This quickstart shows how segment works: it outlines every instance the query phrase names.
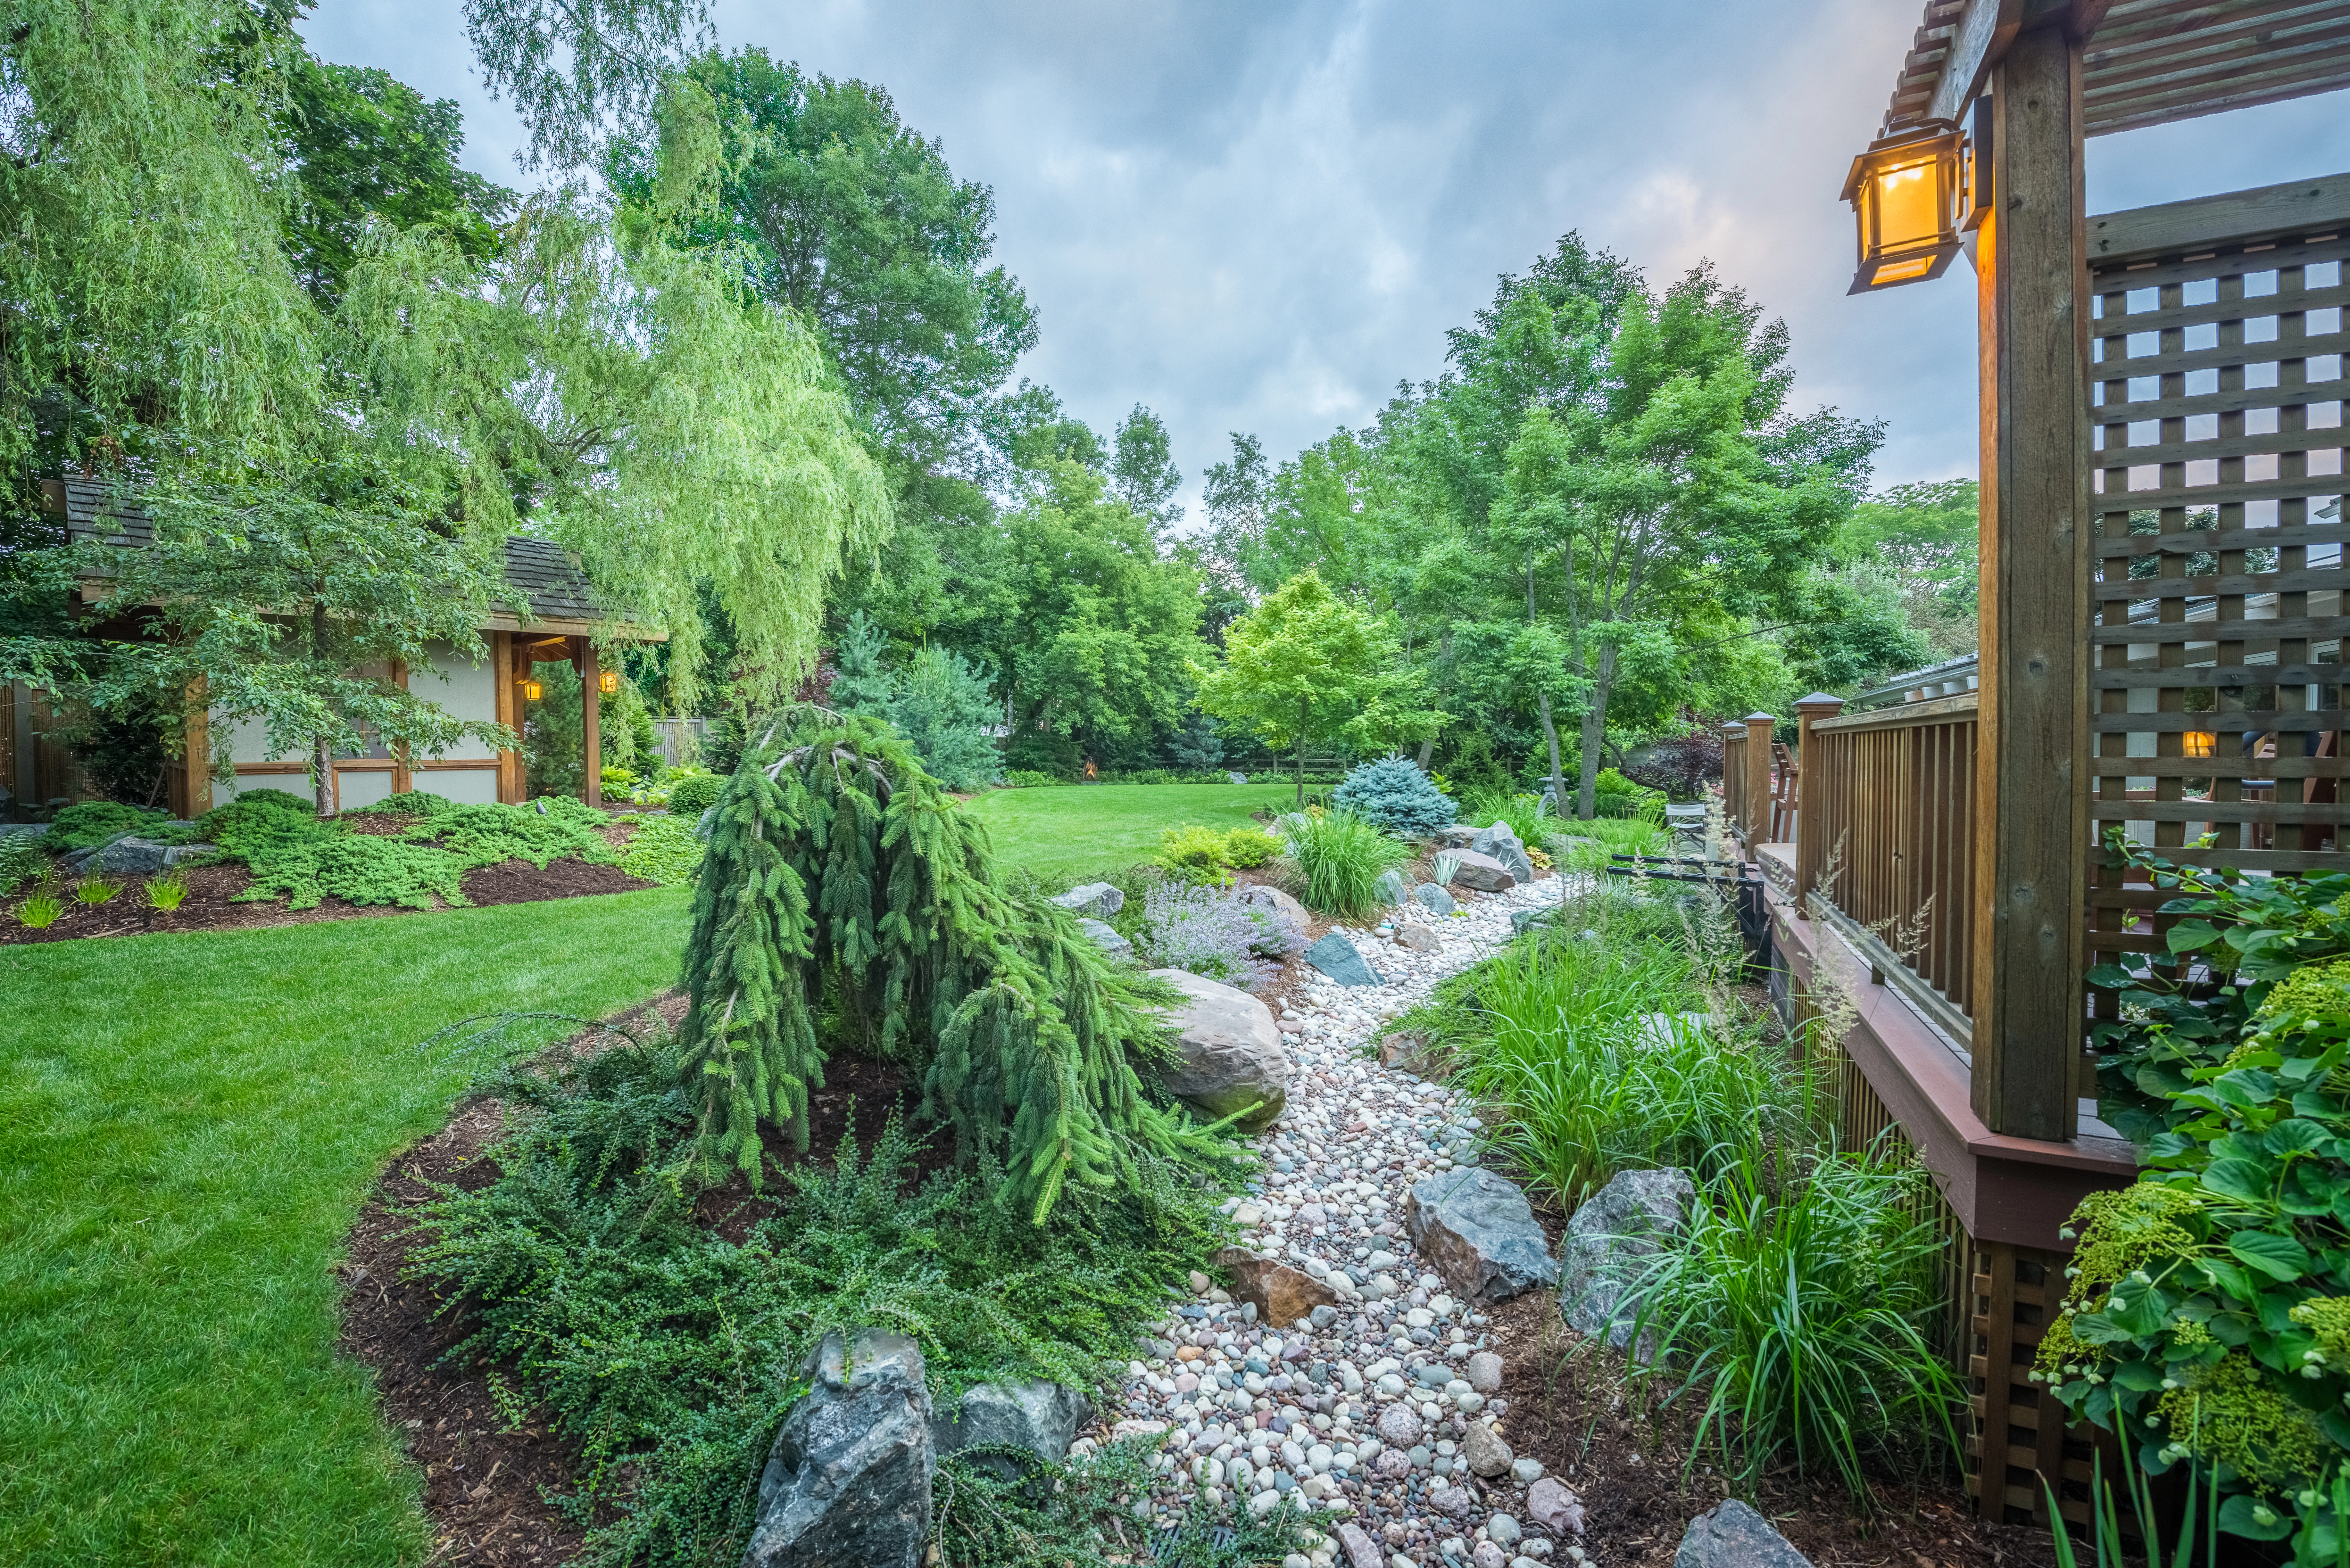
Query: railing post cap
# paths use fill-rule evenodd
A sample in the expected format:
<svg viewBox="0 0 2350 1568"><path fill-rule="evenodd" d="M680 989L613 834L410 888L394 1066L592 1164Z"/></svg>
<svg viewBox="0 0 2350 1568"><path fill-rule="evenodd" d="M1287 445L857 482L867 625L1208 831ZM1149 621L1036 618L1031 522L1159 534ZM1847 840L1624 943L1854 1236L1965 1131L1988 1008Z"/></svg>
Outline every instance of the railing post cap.
<svg viewBox="0 0 2350 1568"><path fill-rule="evenodd" d="M1822 692L1816 692L1797 701L1794 705L1799 712L1811 710L1840 710L1845 702L1844 699Z"/></svg>
<svg viewBox="0 0 2350 1568"><path fill-rule="evenodd" d="M1747 716L1744 722L1747 725L1759 724L1770 725L1775 722L1774 715L1767 712L1757 711Z"/></svg>
<svg viewBox="0 0 2350 1568"><path fill-rule="evenodd" d="M1742 722L1736 721L1724 721L1721 726L1725 734L1732 733L1742 734L1746 732L1746 725Z"/></svg>

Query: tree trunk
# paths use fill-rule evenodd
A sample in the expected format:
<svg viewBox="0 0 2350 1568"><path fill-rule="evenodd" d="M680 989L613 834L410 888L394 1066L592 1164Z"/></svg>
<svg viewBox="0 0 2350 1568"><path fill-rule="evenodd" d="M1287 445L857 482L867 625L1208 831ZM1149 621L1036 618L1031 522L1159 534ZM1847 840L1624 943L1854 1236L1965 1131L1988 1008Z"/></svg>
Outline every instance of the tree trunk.
<svg viewBox="0 0 2350 1568"><path fill-rule="evenodd" d="M1302 706L1299 723L1299 731L1295 758L1295 800L1296 809L1303 811L1303 777L1305 764L1307 712Z"/></svg>
<svg viewBox="0 0 2350 1568"><path fill-rule="evenodd" d="M1596 779L1600 761L1600 750L1604 740L1605 716L1617 667L1617 650L1612 644L1599 649L1598 666L1588 707L1583 720L1576 812L1577 818L1588 821L1596 813Z"/></svg>
<svg viewBox="0 0 2350 1568"><path fill-rule="evenodd" d="M1564 815L1565 795L1558 737L1549 695L1545 692L1538 695L1538 715L1547 743L1550 766L1549 783L1554 809Z"/></svg>
<svg viewBox="0 0 2350 1568"><path fill-rule="evenodd" d="M1417 760L1417 765L1424 774L1430 771L1434 742L1431 737L1421 742Z"/></svg>

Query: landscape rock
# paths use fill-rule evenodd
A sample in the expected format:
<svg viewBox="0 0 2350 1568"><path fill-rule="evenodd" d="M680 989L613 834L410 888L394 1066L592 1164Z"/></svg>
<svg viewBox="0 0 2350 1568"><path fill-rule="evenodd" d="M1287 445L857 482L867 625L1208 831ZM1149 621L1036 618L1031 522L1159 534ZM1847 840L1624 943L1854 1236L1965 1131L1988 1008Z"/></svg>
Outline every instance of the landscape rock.
<svg viewBox="0 0 2350 1568"><path fill-rule="evenodd" d="M145 875L160 872L170 863L167 857L172 846L130 834L121 834L103 843L65 856L60 865L68 873L108 872Z"/></svg>
<svg viewBox="0 0 2350 1568"><path fill-rule="evenodd" d="M1479 1477L1490 1480L1500 1477L1509 1469L1515 1457L1510 1447L1491 1426L1481 1423L1471 1424L1461 1446L1461 1451L1470 1469Z"/></svg>
<svg viewBox="0 0 2350 1568"><path fill-rule="evenodd" d="M1280 888L1263 885L1248 887L1242 894L1242 901L1245 904L1270 908L1295 919L1301 933L1311 926L1311 913L1293 896Z"/></svg>
<svg viewBox="0 0 2350 1568"><path fill-rule="evenodd" d="M1492 1351L1480 1351L1471 1355L1467 1364L1466 1379L1476 1392L1490 1396L1499 1392L1503 1385L1504 1365L1502 1357Z"/></svg>
<svg viewBox="0 0 2350 1568"><path fill-rule="evenodd" d="M911 1338L867 1328L846 1339L837 1332L827 1335L806 1364L810 1390L793 1408L777 1435L760 1481L757 1517L743 1568L843 1568L852 1563L879 1568L916 1568L927 1552L935 1459L930 1428L931 1410L920 1350Z"/></svg>
<svg viewBox="0 0 2350 1568"><path fill-rule="evenodd" d="M1415 921L1403 924L1397 932L1397 941L1409 950L1424 954L1435 954L1442 950L1442 939L1437 932L1426 925Z"/></svg>
<svg viewBox="0 0 2350 1568"><path fill-rule="evenodd" d="M1506 1513L1496 1513L1489 1519L1486 1528L1492 1540L1505 1547L1515 1543L1522 1539L1523 1532L1515 1518Z"/></svg>
<svg viewBox="0 0 2350 1568"><path fill-rule="evenodd" d="M1555 923L1558 911L1555 909L1513 909L1511 916L1513 935L1519 935L1536 924L1550 925Z"/></svg>
<svg viewBox="0 0 2350 1568"><path fill-rule="evenodd" d="M1041 1379L1010 1386L982 1385L966 1391L954 1409L935 1411L931 1425L931 1443L939 1458L965 1448L1024 1448L1047 1465L1065 1459L1077 1431L1092 1417L1091 1403L1077 1389ZM1008 1454L993 1453L975 1456L971 1462L1010 1482L1020 1479L1020 1466Z"/></svg>
<svg viewBox="0 0 2350 1568"><path fill-rule="evenodd" d="M1263 1002L1237 989L1178 970L1162 969L1148 971L1152 977L1169 981L1186 993L1186 1002L1169 1014L1168 1022L1178 1029L1179 1066L1162 1070L1165 1088L1211 1119L1220 1119L1258 1104L1238 1125L1243 1132L1256 1132L1276 1121L1286 1106L1292 1067L1270 1011Z"/></svg>
<svg viewBox="0 0 2350 1568"><path fill-rule="evenodd" d="M1381 1440L1394 1449L1407 1449L1419 1442L1424 1435L1424 1428L1420 1417L1403 1405L1392 1405L1381 1413L1375 1427Z"/></svg>
<svg viewBox="0 0 2350 1568"><path fill-rule="evenodd" d="M1466 849L1471 846L1479 830L1463 825L1453 825L1439 829L1431 836L1436 843L1443 846Z"/></svg>
<svg viewBox="0 0 2350 1568"><path fill-rule="evenodd" d="M1333 930L1306 948L1304 957L1308 964L1344 986L1375 986L1384 983L1383 979L1344 934Z"/></svg>
<svg viewBox="0 0 2350 1568"><path fill-rule="evenodd" d="M1399 870L1390 869L1380 874L1374 883L1374 895L1382 905L1397 905L1404 902L1407 895L1407 885Z"/></svg>
<svg viewBox="0 0 2350 1568"><path fill-rule="evenodd" d="M1575 1492L1555 1478L1545 1477L1534 1481L1527 1490L1527 1514L1540 1528L1553 1535L1583 1534L1586 1521L1584 1506Z"/></svg>
<svg viewBox="0 0 2350 1568"><path fill-rule="evenodd" d="M1227 774L1228 783L1237 785L1245 785L1248 782L1248 775L1243 772L1233 771Z"/></svg>
<svg viewBox="0 0 2350 1568"><path fill-rule="evenodd" d="M1390 1033L1382 1039L1379 1048L1379 1059L1382 1066L1416 1072L1419 1056L1427 1043L1425 1035L1416 1031Z"/></svg>
<svg viewBox="0 0 2350 1568"><path fill-rule="evenodd" d="M1108 883L1097 882L1082 885L1055 898L1051 901L1081 915L1105 919L1118 913L1123 908L1125 896L1121 889Z"/></svg>
<svg viewBox="0 0 2350 1568"><path fill-rule="evenodd" d="M1475 1505L1476 1499L1464 1488L1449 1484L1434 1488L1428 1495L1428 1504L1438 1511L1456 1519L1465 1516Z"/></svg>
<svg viewBox="0 0 2350 1568"><path fill-rule="evenodd" d="M1472 1568L1507 1568L1507 1561L1503 1549L1489 1540L1477 1543L1471 1554Z"/></svg>
<svg viewBox="0 0 2350 1568"><path fill-rule="evenodd" d="M1450 917L1457 907L1456 902L1445 889L1433 882L1422 882L1413 889L1413 898L1436 916Z"/></svg>
<svg viewBox="0 0 2350 1568"><path fill-rule="evenodd" d="M1336 1533L1347 1559L1346 1568L1386 1568L1383 1554L1367 1532L1351 1521L1340 1523Z"/></svg>
<svg viewBox="0 0 2350 1568"><path fill-rule="evenodd" d="M1407 1227L1413 1244L1453 1294L1474 1303L1489 1304L1558 1281L1560 1269L1549 1254L1546 1239L1520 1189L1505 1179L1482 1168L1469 1167L1425 1177L1411 1187L1407 1204Z"/></svg>
<svg viewBox="0 0 2350 1568"><path fill-rule="evenodd" d="M1477 854L1494 855L1499 845L1523 846L1513 827L1505 821L1501 821L1475 832L1470 840L1469 848Z"/></svg>
<svg viewBox="0 0 2350 1568"><path fill-rule="evenodd" d="M1338 1296L1329 1285L1307 1273L1243 1249L1228 1247L1218 1251L1212 1261L1217 1266L1230 1269L1235 1280L1231 1293L1234 1300L1255 1305L1260 1320L1286 1330L1304 1319L1309 1321L1317 1307L1335 1309Z"/></svg>
<svg viewBox="0 0 2350 1568"><path fill-rule="evenodd" d="M1451 883L1474 890L1487 892L1504 892L1515 886L1518 880L1505 866L1489 855L1472 850L1460 851L1460 863L1453 872Z"/></svg>
<svg viewBox="0 0 2350 1568"><path fill-rule="evenodd" d="M1694 1190L1685 1171L1669 1168L1621 1172L1577 1209L1561 1242L1562 1274L1559 1296L1567 1323L1586 1334L1603 1335L1619 1350L1629 1344L1639 1303L1628 1299L1628 1283L1683 1223Z"/></svg>
<svg viewBox="0 0 2350 1568"><path fill-rule="evenodd" d="M1115 956L1130 956L1133 951L1133 943L1104 920L1081 917L1079 920L1080 929L1096 945Z"/></svg>
<svg viewBox="0 0 2350 1568"><path fill-rule="evenodd" d="M1674 1568L1812 1568L1812 1564L1749 1505L1736 1500L1729 1500L1691 1521L1674 1557Z"/></svg>
<svg viewBox="0 0 2350 1568"><path fill-rule="evenodd" d="M1511 1468L1513 1479L1520 1488L1530 1488L1541 1479L1545 1468L1541 1460L1526 1456L1520 1456L1514 1459Z"/></svg>

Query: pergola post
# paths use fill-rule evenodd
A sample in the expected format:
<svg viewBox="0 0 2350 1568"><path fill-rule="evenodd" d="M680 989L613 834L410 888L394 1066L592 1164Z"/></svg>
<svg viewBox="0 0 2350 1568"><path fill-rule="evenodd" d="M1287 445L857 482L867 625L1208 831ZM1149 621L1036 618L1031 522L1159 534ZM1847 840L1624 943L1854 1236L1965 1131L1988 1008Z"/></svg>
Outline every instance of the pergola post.
<svg viewBox="0 0 2350 1568"><path fill-rule="evenodd" d="M1991 210L1978 238L1981 379L1981 665L1977 793L1972 1108L1992 1132L2035 1139L2069 1140L2077 1131L2074 1064L2081 1048L2087 622L2089 572L2087 332L2081 44L2054 24L2021 33L1992 71Z"/></svg>
<svg viewBox="0 0 2350 1568"><path fill-rule="evenodd" d="M1795 912L1798 919L1808 919L1808 899L1816 884L1830 846L1823 845L1826 780L1812 742L1812 727L1821 720L1835 717L1843 709L1844 700L1817 691L1794 704L1798 724L1795 880Z"/></svg>
<svg viewBox="0 0 2350 1568"><path fill-rule="evenodd" d="M1724 722L1721 727L1723 753L1723 810L1731 830L1742 837L1745 830L1741 817L1745 808L1744 766L1747 755L1745 725L1736 722Z"/></svg>
<svg viewBox="0 0 2350 1568"><path fill-rule="evenodd" d="M1746 729L1744 781L1746 798L1743 809L1749 857L1758 854L1760 845L1769 840L1773 825L1772 732L1774 721L1771 714L1758 711L1746 716Z"/></svg>
<svg viewBox="0 0 2350 1568"><path fill-rule="evenodd" d="M505 630L493 630L490 635L494 698L494 718L498 723L519 734L522 727L518 686L521 676L515 665L513 633ZM498 752L497 800L502 804L519 804L525 799L520 751L508 748Z"/></svg>
<svg viewBox="0 0 2350 1568"><path fill-rule="evenodd" d="M597 652L591 640L583 637L578 639L583 702L582 714L583 801L592 806L600 806L600 674Z"/></svg>

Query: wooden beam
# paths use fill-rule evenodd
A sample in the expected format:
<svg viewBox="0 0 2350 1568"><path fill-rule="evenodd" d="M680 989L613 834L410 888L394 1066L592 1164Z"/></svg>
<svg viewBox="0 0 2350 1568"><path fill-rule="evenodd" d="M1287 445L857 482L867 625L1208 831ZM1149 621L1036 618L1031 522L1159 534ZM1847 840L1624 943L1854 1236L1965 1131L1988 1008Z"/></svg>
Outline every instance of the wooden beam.
<svg viewBox="0 0 2350 1568"><path fill-rule="evenodd" d="M2088 309L2084 210L2081 44L2055 26L2022 32L1993 69L1995 206L1978 247L1981 357L1981 647L1977 764L1974 1003L1972 1105L1993 1132L2028 1139L2070 1140L2078 1126L2072 1064L2081 1050L2085 749L2090 449L2086 383Z"/></svg>
<svg viewBox="0 0 2350 1568"><path fill-rule="evenodd" d="M591 640L583 637L577 640L577 664L582 682L583 706L583 800L591 806L600 806L600 675L597 652Z"/></svg>
<svg viewBox="0 0 2350 1568"><path fill-rule="evenodd" d="M2093 261L2178 251L2210 250L2213 235L2249 239L2300 234L2350 226L2350 172L2096 215L2087 220L2088 254Z"/></svg>
<svg viewBox="0 0 2350 1568"><path fill-rule="evenodd" d="M1972 0L1950 40L1941 75L1924 118L1958 120L1969 110L1992 65L2014 39L2023 22L2023 0Z"/></svg>

